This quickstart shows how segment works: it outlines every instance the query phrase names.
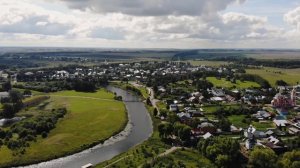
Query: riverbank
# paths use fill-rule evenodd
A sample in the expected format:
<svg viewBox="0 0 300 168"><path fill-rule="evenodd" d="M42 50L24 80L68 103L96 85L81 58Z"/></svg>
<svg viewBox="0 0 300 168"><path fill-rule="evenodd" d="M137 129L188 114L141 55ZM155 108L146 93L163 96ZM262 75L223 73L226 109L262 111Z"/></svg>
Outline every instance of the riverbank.
<svg viewBox="0 0 300 168"><path fill-rule="evenodd" d="M128 113L129 124L130 128L126 127L127 128L116 136L112 137L107 141L104 142L104 144L100 144L90 149L88 149L79 153L53 160L52 160L34 165L26 166L28 168L37 168L41 167L54 168L60 167L69 168L79 167L86 164L91 163L94 165L110 159L119 154L126 151L136 145L139 144L149 138L152 133L152 122L147 110L142 102L141 103L139 97L135 96L128 92L124 90L118 88L112 87L107 87L111 92L115 93L120 96L122 96Z"/></svg>
<svg viewBox="0 0 300 168"><path fill-rule="evenodd" d="M0 167L9 167L21 165L26 165L40 162L65 156L76 153L89 148L110 139L112 135L118 135L127 125L128 118L126 113L125 106L122 102L116 101L112 98L115 96L111 93L103 89L95 93L82 93L69 91L63 92L58 92L53 95L44 109L36 112L46 111L59 106L67 106L68 112L65 117L58 122L55 129L50 132L47 138L43 138L39 137L36 142L31 142L30 147L26 148L25 154L21 155L14 155L14 153L5 147L2 146L0 150ZM35 112L36 109L29 109Z"/></svg>
<svg viewBox="0 0 300 168"><path fill-rule="evenodd" d="M96 168L109 167L138 167L152 158L155 157L161 153L163 153L167 150L171 148L172 147L162 142L157 129L158 126L161 122L161 120L155 117L153 113L154 107L150 106L145 103L144 104L147 109L148 113L151 117L153 125L153 132L149 138L150 139L148 139L142 143L137 145L125 152L120 154L121 155L116 156L110 160L104 162L97 165ZM118 83L118 86L123 86L120 88L125 88L123 84ZM144 97L146 96L143 95L139 95ZM146 97L150 97L149 94ZM140 88L145 88L143 87L137 87ZM131 84L127 84L125 85L129 85ZM122 158L127 158L125 159Z"/></svg>

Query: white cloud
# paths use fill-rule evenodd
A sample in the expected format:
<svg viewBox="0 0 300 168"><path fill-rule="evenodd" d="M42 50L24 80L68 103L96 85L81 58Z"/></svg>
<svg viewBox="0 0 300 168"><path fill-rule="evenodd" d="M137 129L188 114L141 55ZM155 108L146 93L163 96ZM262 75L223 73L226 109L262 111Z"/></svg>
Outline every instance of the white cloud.
<svg viewBox="0 0 300 168"><path fill-rule="evenodd" d="M77 9L86 10L102 13L121 13L130 15L141 16L150 16L173 15L209 15L214 14L219 11L223 10L230 4L235 2L242 3L246 0L184 0L132 0L129 1L119 0L61 0L67 3L69 7Z"/></svg>
<svg viewBox="0 0 300 168"><path fill-rule="evenodd" d="M31 34L54 35L61 35L66 33L73 25L73 23L62 20L60 14L55 12L50 12L32 4L26 3L26 1L21 1L11 0L9 1L0 1L0 32L9 33L18 33Z"/></svg>
<svg viewBox="0 0 300 168"><path fill-rule="evenodd" d="M295 8L296 9L290 11L284 15L284 21L285 21L289 24L293 26L296 29L293 31L299 31L300 33L300 7L299 7Z"/></svg>
<svg viewBox="0 0 300 168"><path fill-rule="evenodd" d="M284 20L294 28L289 29L272 26L267 17L250 15L241 13L227 12L222 11L230 4L236 2L244 3L243 1L233 0L227 0L223 1L215 0L188 0L189 2L181 0L162 0L146 1L143 5L140 0L133 0L126 4L124 0L98 0L100 1L92 0L64 0L72 9L67 8L58 10L56 8L63 4L60 0L44 1L42 5L33 0L11 0L9 1L0 1L0 41L2 45L14 44L27 45L41 45L76 46L85 47L89 46L104 47L169 47L198 48L215 47L219 48L228 47L232 48L239 47L288 46L295 43L297 35L300 31L300 7L293 10L284 15ZM101 3L108 2L102 6Z"/></svg>

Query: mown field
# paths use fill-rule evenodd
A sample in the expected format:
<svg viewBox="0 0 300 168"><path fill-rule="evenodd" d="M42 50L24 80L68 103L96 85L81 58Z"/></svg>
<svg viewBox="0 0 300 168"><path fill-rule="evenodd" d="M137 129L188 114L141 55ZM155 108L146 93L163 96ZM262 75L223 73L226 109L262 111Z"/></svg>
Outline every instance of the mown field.
<svg viewBox="0 0 300 168"><path fill-rule="evenodd" d="M100 90L95 93L82 93L71 91L58 92L50 95L50 99L43 103L46 105L41 109L33 107L26 111L22 111L19 115L27 113L38 113L60 107L66 107L68 112L63 119L59 120L55 127L48 135L45 139L38 137L37 141L30 143L30 147L26 148L25 154L21 155L13 155L13 152L6 147L2 146L0 149L0 167L7 166L13 164L24 164L37 161L46 160L82 150L83 148L96 142L99 142L108 138L112 135L122 130L127 121L127 117L124 104L113 99L114 95L106 90Z"/></svg>
<svg viewBox="0 0 300 168"><path fill-rule="evenodd" d="M235 84L230 81L226 81L224 78L220 79L220 80L215 77L207 77L207 80L211 82L215 87L232 88L239 88L243 89L250 88L260 87L260 85L258 83L250 81L245 81L243 82L239 80L238 81L237 79Z"/></svg>
<svg viewBox="0 0 300 168"><path fill-rule="evenodd" d="M279 80L283 80L289 84L290 85L296 85L298 81L299 83L300 81L300 68L298 69L284 69L278 68L264 67L266 68L256 69L247 69L245 73L258 75L269 81L269 83L273 86L275 86L276 81Z"/></svg>
<svg viewBox="0 0 300 168"><path fill-rule="evenodd" d="M246 57L257 59L268 60L298 60L300 59L300 55L299 51L281 51L277 50L279 51L260 52L252 53L245 54Z"/></svg>
<svg viewBox="0 0 300 168"><path fill-rule="evenodd" d="M224 65L228 65L229 63L230 62L218 61L202 61L190 60L192 61L187 61L189 62L194 66L199 66L203 65L207 66L218 67Z"/></svg>
<svg viewBox="0 0 300 168"><path fill-rule="evenodd" d="M246 115L230 115L232 116L228 116L229 121L235 126L238 127L245 128L249 127L249 124L243 122L243 119L245 119ZM272 121L260 122L256 122L252 121L251 124L252 125L258 130L265 131L270 128L275 128L275 126L273 122Z"/></svg>

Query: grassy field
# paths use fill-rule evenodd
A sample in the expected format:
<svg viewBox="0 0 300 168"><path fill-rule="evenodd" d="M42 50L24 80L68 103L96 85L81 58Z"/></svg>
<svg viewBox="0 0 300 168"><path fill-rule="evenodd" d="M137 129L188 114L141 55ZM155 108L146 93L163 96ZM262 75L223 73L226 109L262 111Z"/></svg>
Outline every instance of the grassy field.
<svg viewBox="0 0 300 168"><path fill-rule="evenodd" d="M270 60L300 60L300 55L299 51L272 51L266 52L260 51L262 52L250 53L249 53L244 56L251 58L257 59Z"/></svg>
<svg viewBox="0 0 300 168"><path fill-rule="evenodd" d="M5 147L0 148L0 166L6 166L12 164L21 164L50 159L61 156L81 150L86 146L105 139L118 132L123 128L127 121L124 104L113 99L114 95L106 90L100 90L95 93L80 93L73 91L57 92L59 93L52 94L48 104L44 108L44 110L49 110L53 108L65 106L67 108L68 112L63 119L62 119L56 124L56 128L50 132L47 138L43 139L39 137L36 142L31 143L30 147L26 148L26 154L14 156L12 152Z"/></svg>
<svg viewBox="0 0 300 168"><path fill-rule="evenodd" d="M213 113L222 108L224 108L226 110L231 109L229 108L236 109L240 108L240 105L238 104L222 104L220 105L205 105L201 108L203 109L205 113Z"/></svg>
<svg viewBox="0 0 300 168"><path fill-rule="evenodd" d="M275 128L275 126L273 122L272 121L269 121L265 122L254 122L250 123L258 130L260 130L264 131L268 129L269 128Z"/></svg>
<svg viewBox="0 0 300 168"><path fill-rule="evenodd" d="M174 152L168 155L157 160L152 167L156 168L165 167L169 167L167 166L171 164L173 165L180 162L183 166L184 164L186 168L204 167L208 167L211 168L215 167L211 162L210 160L204 157L196 151L188 149L189 150L185 150L179 149Z"/></svg>
<svg viewBox="0 0 300 168"><path fill-rule="evenodd" d="M189 62L194 66L200 66L202 65L214 67L218 67L223 65L227 65L229 64L228 62L218 61L198 61L190 60L192 61L187 61Z"/></svg>
<svg viewBox="0 0 300 168"><path fill-rule="evenodd" d="M249 125L246 123L242 122L242 121L245 117L247 115L232 115L228 117L229 120L234 126L238 127L247 128ZM275 128L275 126L272 121L258 122L256 122L252 121L251 124L252 125L258 130L260 130L264 131L268 129L269 128Z"/></svg>
<svg viewBox="0 0 300 168"><path fill-rule="evenodd" d="M260 87L260 85L255 82L248 81L242 82L239 80L236 81L236 84L233 83L229 81L226 81L224 78L220 79L220 80L215 77L207 77L207 80L211 82L216 87L233 88L239 88L244 89L254 87Z"/></svg>
<svg viewBox="0 0 300 168"><path fill-rule="evenodd" d="M228 119L234 126L239 127L245 128L249 126L249 125L241 121L245 118L245 115L232 115L228 117Z"/></svg>
<svg viewBox="0 0 300 168"><path fill-rule="evenodd" d="M258 75L267 80L268 80L271 85L274 86L277 80L283 80L287 82L288 84L293 85L297 84L297 82L300 82L300 69L284 69L267 67L266 68L256 69L248 69L245 71L249 74L254 74Z"/></svg>

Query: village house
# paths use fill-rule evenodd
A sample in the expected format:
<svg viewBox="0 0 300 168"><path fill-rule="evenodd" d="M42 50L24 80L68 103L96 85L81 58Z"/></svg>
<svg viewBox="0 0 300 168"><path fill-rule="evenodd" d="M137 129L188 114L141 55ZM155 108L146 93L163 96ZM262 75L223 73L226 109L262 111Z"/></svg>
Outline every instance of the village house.
<svg viewBox="0 0 300 168"><path fill-rule="evenodd" d="M280 154L286 151L286 147L283 142L279 139L273 136L271 136L267 138L260 141L260 145L261 143L262 145L271 149L275 152L279 154Z"/></svg>
<svg viewBox="0 0 300 168"><path fill-rule="evenodd" d="M297 123L291 124L289 128L288 129L288 133L292 135L300 135L300 123L299 122Z"/></svg>
<svg viewBox="0 0 300 168"><path fill-rule="evenodd" d="M195 109L191 109L186 111L193 117L202 117L205 115L203 113Z"/></svg>
<svg viewBox="0 0 300 168"><path fill-rule="evenodd" d="M263 110L258 111L256 114L251 115L253 116L251 117L257 118L259 120L267 120L271 119L271 114Z"/></svg>
<svg viewBox="0 0 300 168"><path fill-rule="evenodd" d="M196 127L198 128L193 129L192 132L194 135L202 135L207 133L208 132L212 134L216 134L217 133L217 129L215 125L207 121L203 122Z"/></svg>
<svg viewBox="0 0 300 168"><path fill-rule="evenodd" d="M286 127L289 123L283 116L276 116L273 121L276 126L281 129Z"/></svg>
<svg viewBox="0 0 300 168"><path fill-rule="evenodd" d="M177 104L172 104L170 105L169 106L169 110L172 112L177 112L179 109Z"/></svg>
<svg viewBox="0 0 300 168"><path fill-rule="evenodd" d="M189 113L181 112L182 113L178 113L177 115L182 122L184 122L191 119L191 115Z"/></svg>
<svg viewBox="0 0 300 168"><path fill-rule="evenodd" d="M209 132L207 132L207 133L203 135L203 139L208 139L214 136Z"/></svg>
<svg viewBox="0 0 300 168"><path fill-rule="evenodd" d="M9 97L9 93L7 92L0 92L0 101L2 98L6 98Z"/></svg>

